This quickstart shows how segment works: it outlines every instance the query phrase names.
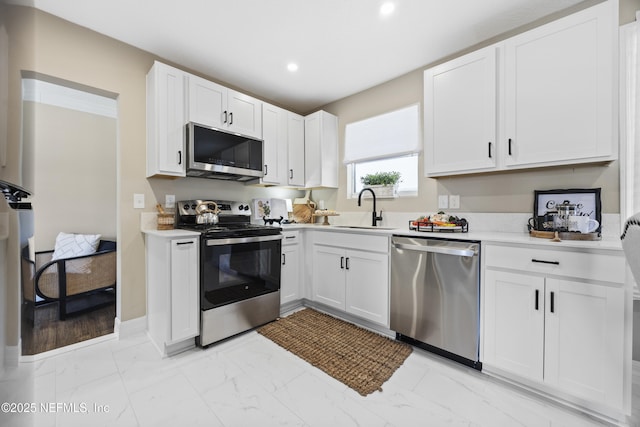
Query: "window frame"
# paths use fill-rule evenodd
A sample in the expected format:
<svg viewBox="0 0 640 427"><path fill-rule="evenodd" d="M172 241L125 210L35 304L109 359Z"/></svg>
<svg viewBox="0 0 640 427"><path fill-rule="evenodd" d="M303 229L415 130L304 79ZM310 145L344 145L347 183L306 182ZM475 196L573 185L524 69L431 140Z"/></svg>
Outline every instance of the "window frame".
<svg viewBox="0 0 640 427"><path fill-rule="evenodd" d="M378 159L378 161L383 160L389 160L404 157L415 157L416 178L417 178L415 190L398 190L397 198L418 197L420 181L419 172L419 156L418 152L413 154L407 154L389 157L388 158ZM356 177L356 164L361 163L366 163L372 160L359 162L354 162L346 164L347 172L347 199L351 199L358 198L359 194L356 190L358 177ZM385 199L391 199L390 197Z"/></svg>

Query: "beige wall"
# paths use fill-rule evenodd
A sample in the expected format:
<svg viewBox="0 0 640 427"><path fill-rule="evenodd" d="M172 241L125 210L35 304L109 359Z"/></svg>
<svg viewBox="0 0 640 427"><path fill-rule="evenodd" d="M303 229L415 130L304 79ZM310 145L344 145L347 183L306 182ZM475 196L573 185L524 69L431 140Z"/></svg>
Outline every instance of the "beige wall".
<svg viewBox="0 0 640 427"><path fill-rule="evenodd" d="M248 187L238 183L191 179L171 180L145 179L145 77L155 57L148 53L30 8L10 7L1 12L10 37L9 67L9 144L7 148L8 165L0 170L0 178L21 183L20 124L20 79L22 70L33 71L101 90L117 94L118 107L117 152L117 216L119 255L119 276L121 303L119 317L124 321L145 315L145 273L144 240L139 228L140 211L132 208L133 193L143 193L146 197L146 211L152 211L157 199L163 201L165 194L175 194L178 199L199 196L214 196L218 198L295 197L299 192ZM604 212L618 212L618 165L614 163L608 167L596 166L470 176L437 180L422 178L419 197L397 201L382 201L382 208L389 211L431 211L435 209L437 192L461 194L461 209L478 211L527 212L531 210L533 189L563 186L602 186ZM374 88L328 105L324 108L340 117L340 141L342 141L346 123L422 101L422 68ZM13 235L8 242L8 297L10 301L18 301L17 238ZM327 200L327 206L346 211L358 209L355 202L346 198L343 190L314 190L314 198ZM17 306L8 305L8 319L17 319ZM343 166L340 170L340 186L344 188L347 170ZM11 330L7 335L7 342L17 342L17 334ZM625 5L638 1L624 0ZM625 8L633 11L638 7Z"/></svg>
<svg viewBox="0 0 640 427"><path fill-rule="evenodd" d="M31 200L33 208L36 251L53 250L58 232L100 234L106 238L116 239L116 131L117 120L113 118L46 104L25 101L23 108L24 131L23 144L28 145L27 135L33 135L34 155L34 194Z"/></svg>
<svg viewBox="0 0 640 427"><path fill-rule="evenodd" d="M10 120L9 166L0 172L0 177L30 186L29 177L23 182L20 169L22 162L20 150L21 71L34 72L94 89L116 94L118 105L117 136L117 228L120 296L119 318L124 321L144 316L146 309L144 237L140 230L140 210L132 208L133 193L143 193L146 199L146 211L153 211L157 201L164 201L164 194L174 194L178 200L196 197L214 197L219 199L246 200L257 197L298 197L301 191L246 186L240 183L189 178L175 180L145 178L146 132L146 75L156 57L143 51L36 10L22 7L8 7L2 15L6 19L10 40ZM14 273L9 279L13 301L19 300L17 291L18 273ZM17 315L15 306L7 316L15 321Z"/></svg>
<svg viewBox="0 0 640 427"><path fill-rule="evenodd" d="M437 210L437 194L460 194L460 212L532 212L534 190L566 188L602 188L602 213L620 213L619 184L619 166L617 161L606 165L588 165L569 167L559 167L509 172L477 174L433 179L424 177L422 153L419 160L419 196L390 200L380 200L379 207L385 211L398 212L432 212ZM322 108L339 117L340 153L344 153L344 132L346 124L419 102L423 109L423 71L433 65L506 38L531 27L527 26L495 38L433 63L383 84L327 105ZM339 190L316 191L317 199L322 198L339 211L359 210L356 200L347 198L347 184L346 167L340 167ZM620 21L621 25L635 20L635 11L640 9L640 0L620 0ZM598 2L589 1L572 10ZM546 20L541 20L534 25L539 25ZM554 18L563 15L557 13Z"/></svg>

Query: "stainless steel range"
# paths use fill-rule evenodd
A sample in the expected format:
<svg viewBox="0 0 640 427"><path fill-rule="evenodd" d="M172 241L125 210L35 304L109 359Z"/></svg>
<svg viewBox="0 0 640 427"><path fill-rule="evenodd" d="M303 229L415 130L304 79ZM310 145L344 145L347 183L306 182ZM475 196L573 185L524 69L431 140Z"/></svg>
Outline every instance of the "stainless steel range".
<svg viewBox="0 0 640 427"><path fill-rule="evenodd" d="M249 204L229 201L197 200L177 202L176 227L201 232L200 245L200 335L195 339L198 346L205 346L272 321L278 317L280 308L281 252L281 227L251 224L251 212Z"/></svg>

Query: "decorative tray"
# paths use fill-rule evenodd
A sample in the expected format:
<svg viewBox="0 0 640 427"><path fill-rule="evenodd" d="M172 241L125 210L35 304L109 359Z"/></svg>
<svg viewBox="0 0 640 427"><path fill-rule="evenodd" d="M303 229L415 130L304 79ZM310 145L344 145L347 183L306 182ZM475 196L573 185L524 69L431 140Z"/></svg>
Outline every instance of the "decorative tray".
<svg viewBox="0 0 640 427"><path fill-rule="evenodd" d="M410 220L409 223L409 230L415 231L428 232L460 232L464 233L468 232L469 228L469 223L459 226L444 226L436 225L432 223L421 223L414 220Z"/></svg>
<svg viewBox="0 0 640 427"><path fill-rule="evenodd" d="M560 232L548 231L530 230L529 233L531 237L539 238L554 239L557 232L559 240L572 240L593 241L597 241L602 239L601 233L597 232L588 233L570 232Z"/></svg>

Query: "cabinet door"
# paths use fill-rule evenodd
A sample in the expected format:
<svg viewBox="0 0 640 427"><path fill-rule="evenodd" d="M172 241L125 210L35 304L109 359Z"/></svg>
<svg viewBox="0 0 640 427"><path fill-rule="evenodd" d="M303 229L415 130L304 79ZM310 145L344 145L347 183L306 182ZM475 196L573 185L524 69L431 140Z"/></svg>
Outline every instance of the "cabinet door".
<svg viewBox="0 0 640 427"><path fill-rule="evenodd" d="M294 113L288 112L288 139L287 143L288 151L288 185L298 187L305 187L305 147L304 124L304 117Z"/></svg>
<svg viewBox="0 0 640 427"><path fill-rule="evenodd" d="M262 102L245 94L229 89L227 97L228 119L227 123L229 130L245 135L258 138L262 138Z"/></svg>
<svg viewBox="0 0 640 427"><path fill-rule="evenodd" d="M616 153L615 115L617 83L615 62L617 33L612 10L613 2L605 2L509 39L505 43L505 102L506 146L505 163L508 166L576 163L614 158Z"/></svg>
<svg viewBox="0 0 640 427"><path fill-rule="evenodd" d="M429 176L453 172L470 172L496 168L497 149L496 122L496 54L497 46L490 46L427 70L424 74L425 174Z"/></svg>
<svg viewBox="0 0 640 427"><path fill-rule="evenodd" d="M572 395L604 403L616 407L621 407L623 402L624 344L624 292L623 289L571 281L547 278L546 283L546 299L545 382Z"/></svg>
<svg viewBox="0 0 640 427"><path fill-rule="evenodd" d="M318 245L313 245L313 261L312 284L313 300L344 311L345 307L345 253L344 249Z"/></svg>
<svg viewBox="0 0 640 427"><path fill-rule="evenodd" d="M174 176L185 176L184 126L186 122L185 103L186 74L179 70L161 63L156 62L147 77L147 176L159 175Z"/></svg>
<svg viewBox="0 0 640 427"><path fill-rule="evenodd" d="M281 298L281 304L283 304L300 299L300 249L299 245L283 245L282 250L281 288L280 292Z"/></svg>
<svg viewBox="0 0 640 427"><path fill-rule="evenodd" d="M305 139L305 187L322 187L337 188L338 184L338 160L337 117L323 111L319 111L305 117L304 125Z"/></svg>
<svg viewBox="0 0 640 427"><path fill-rule="evenodd" d="M200 309L199 305L198 254L198 238L171 240L171 275L170 294L171 298L170 305L170 342L177 342L198 335L199 329L199 319Z"/></svg>
<svg viewBox="0 0 640 427"><path fill-rule="evenodd" d="M263 103L263 138L264 142L263 149L264 175L260 182L266 184L279 185L287 183L287 132L288 122L287 111L275 106Z"/></svg>
<svg viewBox="0 0 640 427"><path fill-rule="evenodd" d="M209 126L220 128L224 128L228 122L227 101L227 88L215 83L189 74L189 111L188 116L190 121Z"/></svg>
<svg viewBox="0 0 640 427"><path fill-rule="evenodd" d="M520 274L486 270L485 275L484 320L484 362L509 372L538 381L543 381L544 339L544 278Z"/></svg>
<svg viewBox="0 0 640 427"><path fill-rule="evenodd" d="M387 254L370 253L362 251L347 250L345 263L346 273L346 311L350 313L388 327L389 323L389 258Z"/></svg>

